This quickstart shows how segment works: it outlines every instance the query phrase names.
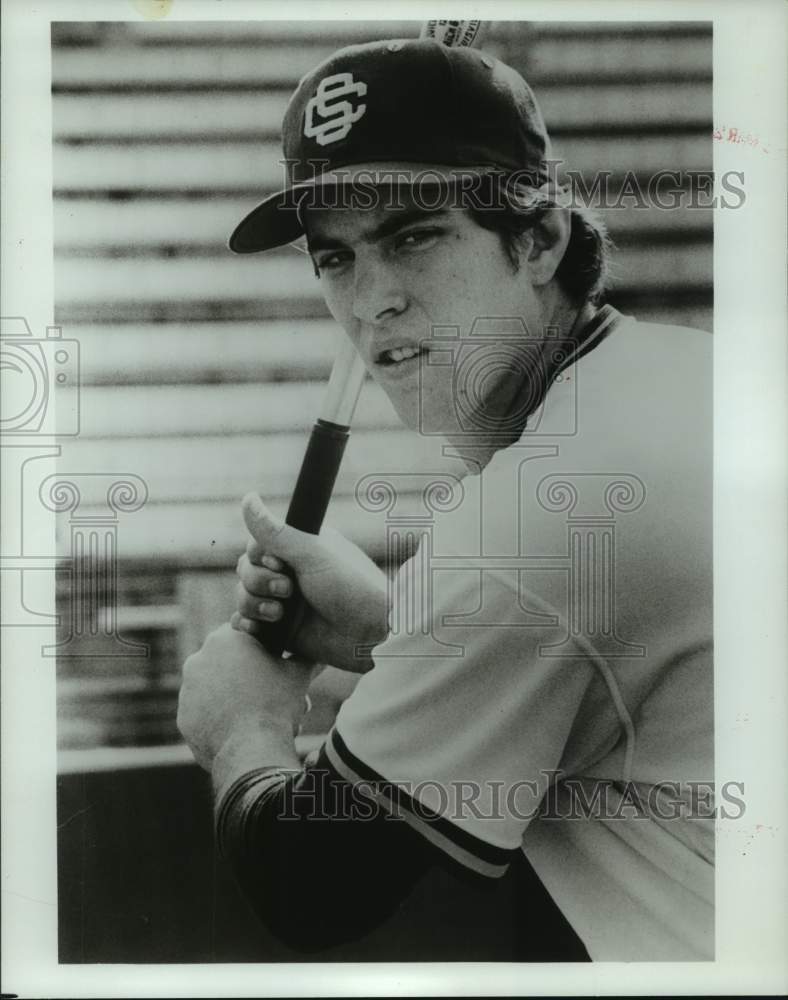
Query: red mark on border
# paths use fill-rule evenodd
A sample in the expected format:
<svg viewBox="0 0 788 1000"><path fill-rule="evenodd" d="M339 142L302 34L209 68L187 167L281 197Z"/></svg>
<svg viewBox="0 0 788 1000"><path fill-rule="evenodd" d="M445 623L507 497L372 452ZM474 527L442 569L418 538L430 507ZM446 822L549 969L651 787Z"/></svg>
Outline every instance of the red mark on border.
<svg viewBox="0 0 788 1000"><path fill-rule="evenodd" d="M713 140L738 145L746 145L752 148L760 148L762 152L769 154L769 149L761 142L758 137L749 132L745 132L737 127L722 126L714 129L712 135Z"/></svg>

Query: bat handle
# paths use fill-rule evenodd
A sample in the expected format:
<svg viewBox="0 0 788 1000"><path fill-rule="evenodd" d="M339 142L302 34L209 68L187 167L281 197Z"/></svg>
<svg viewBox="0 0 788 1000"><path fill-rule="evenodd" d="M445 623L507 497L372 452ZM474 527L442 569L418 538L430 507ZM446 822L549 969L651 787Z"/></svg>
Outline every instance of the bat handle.
<svg viewBox="0 0 788 1000"><path fill-rule="evenodd" d="M320 418L314 424L288 510L285 523L302 531L317 535L320 531L350 433L350 427ZM293 571L287 564L282 570L292 581L292 596L283 603L284 615L277 621L266 625L265 634L259 639L270 654L279 656L285 651L298 630L305 611L305 603Z"/></svg>

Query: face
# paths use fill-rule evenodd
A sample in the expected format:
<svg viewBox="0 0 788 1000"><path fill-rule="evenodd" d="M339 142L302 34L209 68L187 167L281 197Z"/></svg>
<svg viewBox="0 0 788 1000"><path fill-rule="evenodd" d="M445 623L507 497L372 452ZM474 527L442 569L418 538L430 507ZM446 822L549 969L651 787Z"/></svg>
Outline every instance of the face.
<svg viewBox="0 0 788 1000"><path fill-rule="evenodd" d="M375 380L381 384L403 422L410 428L452 437L468 428L457 406L465 413L496 391L496 382L512 378L504 363L487 364L479 399L457 396L466 391L457 380L458 366L473 344L479 355L477 318L507 318L506 335L511 338L512 318L521 318L529 330L541 319L540 304L525 267L515 271L497 233L481 228L462 207L424 212L402 198L398 208L381 206L371 209L309 209L305 220L309 247L329 310L350 337ZM433 339L434 327L457 327L459 337L449 342L450 351ZM495 352L496 337L488 334L490 352Z"/></svg>

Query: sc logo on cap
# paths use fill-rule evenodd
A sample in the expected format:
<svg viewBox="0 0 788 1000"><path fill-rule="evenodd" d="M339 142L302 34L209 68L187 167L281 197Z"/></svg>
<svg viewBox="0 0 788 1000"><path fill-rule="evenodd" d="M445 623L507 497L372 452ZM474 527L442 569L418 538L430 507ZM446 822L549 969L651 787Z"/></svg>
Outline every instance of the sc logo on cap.
<svg viewBox="0 0 788 1000"><path fill-rule="evenodd" d="M360 104L354 109L350 101L343 99L351 95L360 98L367 94L367 85L359 81L354 81L351 73L339 73L322 79L315 94L309 101L306 107L304 136L315 139L318 145L323 146L342 139L348 134L353 124L360 120L366 110L366 104ZM321 119L316 124L315 114Z"/></svg>

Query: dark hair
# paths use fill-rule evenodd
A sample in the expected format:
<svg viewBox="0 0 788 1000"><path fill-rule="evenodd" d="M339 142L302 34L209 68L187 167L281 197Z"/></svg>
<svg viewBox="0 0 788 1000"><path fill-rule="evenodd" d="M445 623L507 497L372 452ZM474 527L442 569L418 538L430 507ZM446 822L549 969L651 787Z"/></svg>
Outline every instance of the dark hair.
<svg viewBox="0 0 788 1000"><path fill-rule="evenodd" d="M604 293L609 273L609 258L612 245L603 222L590 209L574 207L570 210L571 227L569 241L563 258L556 272L557 281L575 305L588 300L597 302ZM514 267L519 269L524 234L540 225L548 212L559 206L552 196L519 185L502 183L496 187L494 202L486 204L469 204L468 209L475 222L483 228L498 233Z"/></svg>

